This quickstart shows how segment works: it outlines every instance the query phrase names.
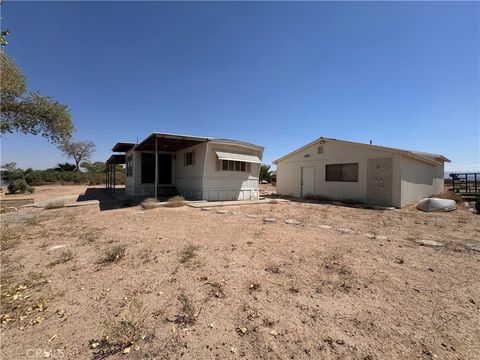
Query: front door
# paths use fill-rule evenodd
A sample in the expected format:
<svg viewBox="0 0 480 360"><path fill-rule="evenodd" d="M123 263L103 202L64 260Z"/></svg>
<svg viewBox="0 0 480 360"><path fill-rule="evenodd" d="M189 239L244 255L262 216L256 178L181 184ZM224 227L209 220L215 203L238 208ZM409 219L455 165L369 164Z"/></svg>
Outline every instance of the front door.
<svg viewBox="0 0 480 360"><path fill-rule="evenodd" d="M172 182L172 158L171 154L158 154L158 184L171 184Z"/></svg>
<svg viewBox="0 0 480 360"><path fill-rule="evenodd" d="M376 159L367 159L367 202L370 204L388 206L392 206L393 180L393 162L392 158L376 158Z"/></svg>
<svg viewBox="0 0 480 360"><path fill-rule="evenodd" d="M313 196L314 194L314 167L302 167L301 170L301 197Z"/></svg>

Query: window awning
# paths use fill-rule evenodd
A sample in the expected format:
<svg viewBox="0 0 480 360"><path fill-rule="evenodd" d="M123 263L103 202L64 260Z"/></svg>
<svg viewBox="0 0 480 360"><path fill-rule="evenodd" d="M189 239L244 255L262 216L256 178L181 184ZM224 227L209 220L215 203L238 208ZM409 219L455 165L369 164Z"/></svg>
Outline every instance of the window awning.
<svg viewBox="0 0 480 360"><path fill-rule="evenodd" d="M236 153L224 152L220 151L216 151L216 154L219 160L229 160L246 162L251 163L261 163L261 161L259 157L253 155L249 155Z"/></svg>

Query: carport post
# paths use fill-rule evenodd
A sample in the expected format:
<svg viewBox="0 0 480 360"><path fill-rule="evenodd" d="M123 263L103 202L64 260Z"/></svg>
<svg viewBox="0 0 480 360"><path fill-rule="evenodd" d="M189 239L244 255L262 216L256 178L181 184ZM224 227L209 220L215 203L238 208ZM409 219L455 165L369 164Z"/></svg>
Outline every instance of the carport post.
<svg viewBox="0 0 480 360"><path fill-rule="evenodd" d="M116 179L116 165L115 163L111 166L113 166L113 193L115 193Z"/></svg>
<svg viewBox="0 0 480 360"><path fill-rule="evenodd" d="M158 155L157 138L155 134L155 191L154 189L155 198L156 202L158 199Z"/></svg>

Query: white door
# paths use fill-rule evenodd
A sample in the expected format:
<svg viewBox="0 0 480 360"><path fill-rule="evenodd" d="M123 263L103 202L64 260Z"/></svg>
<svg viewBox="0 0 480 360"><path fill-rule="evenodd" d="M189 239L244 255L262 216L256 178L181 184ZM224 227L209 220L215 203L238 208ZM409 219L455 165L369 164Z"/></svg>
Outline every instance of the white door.
<svg viewBox="0 0 480 360"><path fill-rule="evenodd" d="M314 167L302 167L301 170L301 197L312 196L314 195Z"/></svg>

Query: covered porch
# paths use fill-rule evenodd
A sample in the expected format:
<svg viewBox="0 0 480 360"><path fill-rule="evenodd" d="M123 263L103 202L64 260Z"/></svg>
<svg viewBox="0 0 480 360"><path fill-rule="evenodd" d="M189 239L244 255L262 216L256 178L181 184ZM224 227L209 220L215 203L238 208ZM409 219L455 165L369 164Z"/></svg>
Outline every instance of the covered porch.
<svg viewBox="0 0 480 360"><path fill-rule="evenodd" d="M122 165L126 163L126 158L125 154L114 154L106 161L105 182L106 187L107 191L113 194L116 192L116 186L117 188L116 179L116 169L117 165ZM124 188L123 186L122 184L122 188Z"/></svg>

